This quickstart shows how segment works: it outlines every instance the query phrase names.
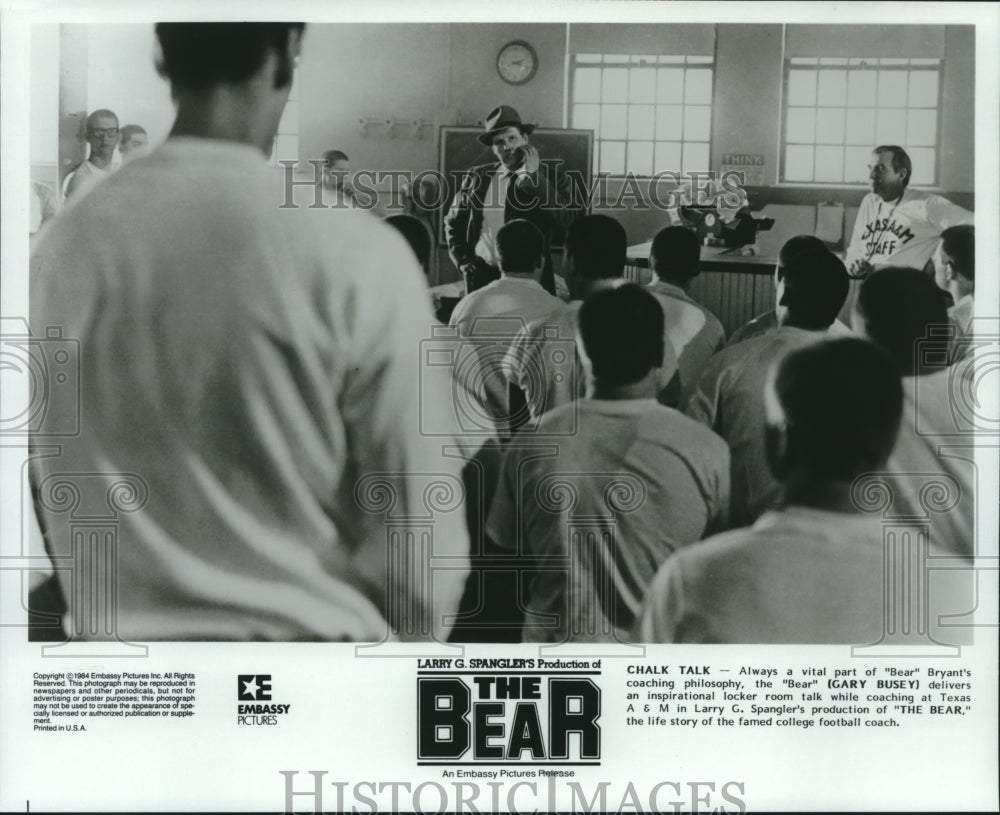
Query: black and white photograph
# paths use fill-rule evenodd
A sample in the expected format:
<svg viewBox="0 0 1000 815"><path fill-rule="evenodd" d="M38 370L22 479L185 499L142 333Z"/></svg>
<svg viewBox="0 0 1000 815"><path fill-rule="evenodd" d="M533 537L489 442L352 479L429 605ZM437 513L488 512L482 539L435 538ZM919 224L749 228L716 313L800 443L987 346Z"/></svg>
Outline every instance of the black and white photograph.
<svg viewBox="0 0 1000 815"><path fill-rule="evenodd" d="M996 811L998 799L998 473L1000 469L1000 205L1000 16L991 4L555 2L459 3L83 3L2 9L2 249L0 365L0 811L517 812Z"/></svg>

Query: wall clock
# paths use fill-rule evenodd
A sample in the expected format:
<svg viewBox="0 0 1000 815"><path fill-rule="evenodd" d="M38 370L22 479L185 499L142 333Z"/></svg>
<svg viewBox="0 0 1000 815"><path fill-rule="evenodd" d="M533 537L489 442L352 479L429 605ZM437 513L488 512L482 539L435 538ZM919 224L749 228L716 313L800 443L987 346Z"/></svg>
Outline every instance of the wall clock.
<svg viewBox="0 0 1000 815"><path fill-rule="evenodd" d="M522 85L530 81L537 71L538 63L537 53L531 45L524 41L512 41L502 47L497 56L497 70L501 78L510 85Z"/></svg>

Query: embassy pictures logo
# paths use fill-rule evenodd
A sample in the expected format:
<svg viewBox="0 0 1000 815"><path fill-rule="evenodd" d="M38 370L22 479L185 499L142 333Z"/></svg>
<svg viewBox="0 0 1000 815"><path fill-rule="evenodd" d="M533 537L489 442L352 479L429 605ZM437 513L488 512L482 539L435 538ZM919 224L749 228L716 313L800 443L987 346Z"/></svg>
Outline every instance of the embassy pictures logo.
<svg viewBox="0 0 1000 815"><path fill-rule="evenodd" d="M269 702L272 698L272 674L258 674L256 675L238 675L238 699L241 703L238 707L238 724L253 726L258 725L273 726L278 724L278 716L286 714L290 711L291 704L242 704L242 702Z"/></svg>

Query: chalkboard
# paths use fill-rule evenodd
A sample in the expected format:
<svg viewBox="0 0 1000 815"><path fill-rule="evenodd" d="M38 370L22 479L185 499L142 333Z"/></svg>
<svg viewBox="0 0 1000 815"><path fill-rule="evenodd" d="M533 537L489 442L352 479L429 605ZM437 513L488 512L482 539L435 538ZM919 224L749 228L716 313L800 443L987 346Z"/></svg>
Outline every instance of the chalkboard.
<svg viewBox="0 0 1000 815"><path fill-rule="evenodd" d="M477 137L483 133L483 128L468 126L445 126L440 128L439 141L439 171L443 177L447 194L442 196L445 202L440 212L439 223L450 207L463 172L473 166L498 162L492 150L479 142ZM560 168L564 171L573 171L577 178L582 178L585 185L585 192L590 190L593 166L593 130L538 128L529 135L530 143L537 148L542 161L558 158L563 159ZM562 235L553 235L554 245L561 246ZM442 227L440 234L442 245L446 243Z"/></svg>

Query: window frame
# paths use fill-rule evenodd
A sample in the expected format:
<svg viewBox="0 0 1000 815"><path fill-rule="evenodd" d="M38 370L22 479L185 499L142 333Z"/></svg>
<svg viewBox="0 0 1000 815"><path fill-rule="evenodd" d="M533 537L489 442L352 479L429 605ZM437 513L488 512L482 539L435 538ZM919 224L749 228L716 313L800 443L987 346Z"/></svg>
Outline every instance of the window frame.
<svg viewBox="0 0 1000 815"><path fill-rule="evenodd" d="M860 146L848 144L846 140L838 144L822 145L815 141L809 142L788 142L788 115L791 108L818 110L823 108L844 110L845 114L860 107L851 108L846 99L843 106L820 106L818 97L813 106L789 105L789 83L791 70L816 70L817 77L822 70L844 70L849 75L851 71L873 70L877 73L884 71L899 71L908 73L914 70L929 70L937 73L937 95L934 107L912 107L908 104L897 108L907 114L912 110L933 110L936 116L934 142L929 148L934 150L933 176L931 180L915 185L924 188L939 189L941 181L943 119L943 105L945 62L944 57L807 57L800 55L793 57L785 56L783 62L781 120L780 119L777 185L788 186L866 188L867 181L843 180L839 181L789 180L786 175L787 149L789 145L802 144L815 148L821 146L839 146L845 149ZM927 145L910 146L904 143L900 145L910 152L912 148L927 149ZM826 59L844 60L841 64L821 64ZM816 60L811 65L796 60ZM877 141L870 144L870 151L879 145ZM884 109L878 106L876 97L875 112Z"/></svg>
<svg viewBox="0 0 1000 815"><path fill-rule="evenodd" d="M621 104L625 109L626 129L624 138L603 138L600 133L600 121L594 131L594 175L601 173L603 141L621 143L625 145L624 173L605 173L605 177L615 181L627 178L650 179L663 172L675 172L683 176L683 158L685 145L704 145L707 152L706 164L692 169L701 172L708 172L712 166L715 101L718 74L715 54L634 54L577 52L569 55L567 87L567 125L576 129L592 129L576 123L574 112L576 105L590 105ZM663 68L680 68L684 73L684 84L681 89L681 100L675 103L657 102L658 76L654 81L652 102L611 101L604 102L602 88L597 102L577 100L577 70L581 68L616 68L630 69L635 68L647 68L657 71ZM705 139L684 139L684 122L682 118L680 139L676 140L657 139L656 124L658 108L671 106L708 108L708 131ZM686 72L690 69L707 69L711 73L707 104L688 102L686 96ZM651 107L653 111L653 126L648 138L630 138L627 121L632 107ZM633 172L628 165L630 142L647 142L652 145L652 174ZM657 167L655 146L660 142L676 144L680 151L680 161L676 167Z"/></svg>

